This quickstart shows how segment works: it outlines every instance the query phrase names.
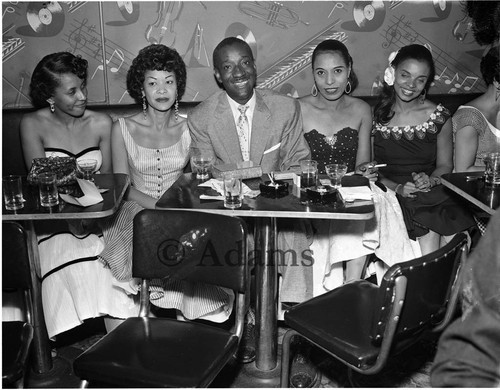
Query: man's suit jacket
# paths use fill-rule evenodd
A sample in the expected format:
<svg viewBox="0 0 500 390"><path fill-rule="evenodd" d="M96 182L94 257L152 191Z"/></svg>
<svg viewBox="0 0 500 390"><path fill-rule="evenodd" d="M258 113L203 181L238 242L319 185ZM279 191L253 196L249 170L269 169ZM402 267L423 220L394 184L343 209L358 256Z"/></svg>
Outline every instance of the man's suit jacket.
<svg viewBox="0 0 500 390"><path fill-rule="evenodd" d="M286 170L295 165L301 160L310 158L310 151L303 134L301 113L299 103L295 99L281 95L270 90L255 89L256 101L251 130L250 160L262 167L263 172L280 171ZM192 142L192 149L211 152L216 156L215 164L243 162L243 160L234 119L225 91L219 91L195 107L188 115L188 124L191 132Z"/></svg>

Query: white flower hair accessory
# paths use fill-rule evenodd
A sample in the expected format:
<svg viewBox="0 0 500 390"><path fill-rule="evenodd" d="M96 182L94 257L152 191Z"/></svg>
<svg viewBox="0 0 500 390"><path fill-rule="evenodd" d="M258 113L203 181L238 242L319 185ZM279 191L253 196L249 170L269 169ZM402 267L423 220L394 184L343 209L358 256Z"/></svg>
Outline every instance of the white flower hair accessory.
<svg viewBox="0 0 500 390"><path fill-rule="evenodd" d="M390 86L394 85L395 75L395 70L393 66L391 65L393 60L394 60L397 55L399 51L399 50L391 53L388 59L389 65L385 70L384 75L384 81Z"/></svg>

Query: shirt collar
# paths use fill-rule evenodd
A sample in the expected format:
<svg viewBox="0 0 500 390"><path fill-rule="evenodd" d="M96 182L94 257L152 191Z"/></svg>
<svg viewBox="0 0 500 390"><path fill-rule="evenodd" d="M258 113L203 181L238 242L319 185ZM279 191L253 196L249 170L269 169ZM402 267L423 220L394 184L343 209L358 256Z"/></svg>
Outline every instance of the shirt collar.
<svg viewBox="0 0 500 390"><path fill-rule="evenodd" d="M245 114L246 114L249 123L251 125L256 103L256 98L255 89L251 99L244 105L248 106L248 107ZM236 124L238 120L238 119L240 115L240 112L238 108L241 104L235 101L226 93L227 98Z"/></svg>

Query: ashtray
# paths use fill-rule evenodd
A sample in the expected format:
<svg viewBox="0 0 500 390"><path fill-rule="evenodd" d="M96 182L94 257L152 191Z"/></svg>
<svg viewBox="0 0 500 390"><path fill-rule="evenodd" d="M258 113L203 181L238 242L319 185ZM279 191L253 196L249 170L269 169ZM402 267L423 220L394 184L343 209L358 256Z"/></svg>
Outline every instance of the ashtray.
<svg viewBox="0 0 500 390"><path fill-rule="evenodd" d="M336 198L337 190L331 187L321 185L313 187L307 189L307 196L310 201L317 203L328 203L335 202Z"/></svg>
<svg viewBox="0 0 500 390"><path fill-rule="evenodd" d="M275 180L273 185L272 181L267 181L259 184L259 188L262 196L269 198L280 198L288 195L289 191L288 192L289 185L288 183L280 180Z"/></svg>

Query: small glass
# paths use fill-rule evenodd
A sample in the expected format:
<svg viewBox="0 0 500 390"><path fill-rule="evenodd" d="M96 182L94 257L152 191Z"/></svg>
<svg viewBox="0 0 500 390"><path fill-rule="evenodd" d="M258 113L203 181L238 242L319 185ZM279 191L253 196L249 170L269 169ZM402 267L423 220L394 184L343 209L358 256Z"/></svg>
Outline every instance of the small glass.
<svg viewBox="0 0 500 390"><path fill-rule="evenodd" d="M341 182L347 171L347 165L345 164L329 164L325 166L325 168L326 172L331 181L331 185L332 187L337 189L341 187L342 186Z"/></svg>
<svg viewBox="0 0 500 390"><path fill-rule="evenodd" d="M77 166L78 170L81 174L83 179L85 180L94 181L93 175L95 172L97 168L97 160L93 159L80 159L82 160L77 160Z"/></svg>
<svg viewBox="0 0 500 390"><path fill-rule="evenodd" d="M496 186L500 184L500 152L493 152L485 155L483 160L485 164L485 170L484 175L486 185L487 184Z"/></svg>
<svg viewBox="0 0 500 390"><path fill-rule="evenodd" d="M191 161L192 169L196 174L196 178L199 180L208 180L210 177L210 173L212 165L214 159L213 156L205 154L196 154L191 157Z"/></svg>
<svg viewBox="0 0 500 390"><path fill-rule="evenodd" d="M39 186L39 192L40 202L41 206L46 207L51 207L59 204L59 198L56 183L56 173L43 173L38 176Z"/></svg>
<svg viewBox="0 0 500 390"><path fill-rule="evenodd" d="M318 172L317 161L311 160L303 160L299 162L301 171L300 176L300 183L301 189L304 189L316 186L317 181L318 177Z"/></svg>
<svg viewBox="0 0 500 390"><path fill-rule="evenodd" d="M21 176L13 175L9 175L4 177L2 181L3 186L4 202L6 210L18 210L24 208L24 202L22 188L22 181Z"/></svg>
<svg viewBox="0 0 500 390"><path fill-rule="evenodd" d="M242 204L242 196L243 198L242 189L242 182L240 177L233 173L226 173L221 177L223 178L224 198L224 207L232 209L241 208Z"/></svg>

